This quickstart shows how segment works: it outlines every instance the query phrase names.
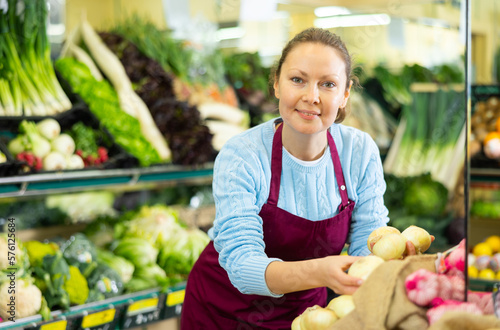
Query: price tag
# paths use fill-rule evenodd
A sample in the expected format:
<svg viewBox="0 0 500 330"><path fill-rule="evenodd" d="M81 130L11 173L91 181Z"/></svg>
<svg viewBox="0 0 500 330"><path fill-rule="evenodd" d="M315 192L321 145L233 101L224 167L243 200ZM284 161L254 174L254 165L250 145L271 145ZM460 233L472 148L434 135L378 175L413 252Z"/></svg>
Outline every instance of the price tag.
<svg viewBox="0 0 500 330"><path fill-rule="evenodd" d="M159 299L157 298L148 298L150 299L146 299L140 300L135 302L130 305L129 306L127 310L127 316L135 315L136 314L148 312L157 309Z"/></svg>
<svg viewBox="0 0 500 330"><path fill-rule="evenodd" d="M65 320L60 320L58 321L57 321L41 325L39 329L42 330L65 330L67 327L67 321Z"/></svg>
<svg viewBox="0 0 500 330"><path fill-rule="evenodd" d="M122 327L123 329L134 328L146 325L146 324L154 322L160 320L160 311L158 307L159 298L150 298L146 299L140 300L131 304L127 309L126 317L123 323Z"/></svg>
<svg viewBox="0 0 500 330"><path fill-rule="evenodd" d="M169 307L176 305L182 304L184 300L185 294L185 290L180 290L168 294L166 301L166 305Z"/></svg>
<svg viewBox="0 0 500 330"><path fill-rule="evenodd" d="M102 325L108 323L112 322L114 319L115 314L116 310L114 309L108 309L98 312L94 313L84 316L82 321L81 328L90 328Z"/></svg>

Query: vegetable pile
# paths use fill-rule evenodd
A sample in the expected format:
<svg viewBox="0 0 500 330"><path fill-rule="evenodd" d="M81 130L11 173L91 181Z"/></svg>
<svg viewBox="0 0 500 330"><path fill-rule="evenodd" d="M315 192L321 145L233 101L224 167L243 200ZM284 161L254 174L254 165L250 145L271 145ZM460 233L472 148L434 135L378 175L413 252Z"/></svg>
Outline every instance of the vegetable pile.
<svg viewBox="0 0 500 330"><path fill-rule="evenodd" d="M168 143L169 147L172 151L172 164L191 165L201 164L213 160L215 152L211 145L212 135L207 127L203 122L196 105L190 105L175 98L173 87L173 76L165 71L158 62L142 54L136 46L121 36L113 33L99 33L100 37L107 46L120 60L129 78L134 85L134 89L150 110L156 125Z"/></svg>
<svg viewBox="0 0 500 330"><path fill-rule="evenodd" d="M50 118L46 118L37 123L30 121L22 120L19 126L19 134L9 142L8 149L16 159L26 162L29 169L37 171L41 170L48 171L53 171L71 169L81 169L87 166L91 166L98 165L108 160L108 152L106 148L101 146L97 147L94 133L92 128L86 127L83 123L79 122L72 126L70 130L66 133L61 131L61 127L57 120Z"/></svg>
<svg viewBox="0 0 500 330"><path fill-rule="evenodd" d="M129 153L138 159L142 166L148 166L162 161L157 152L141 132L141 125L138 119L128 114L122 110L118 96L116 92L110 84L105 80L99 81L95 79L90 70L86 65L72 58L63 58L57 60L55 64L57 69L61 74L69 83L75 92L79 94L88 105L90 110L94 113L101 123L111 134L114 138L116 143L122 147Z"/></svg>
<svg viewBox="0 0 500 330"><path fill-rule="evenodd" d="M403 107L401 120L393 142L384 163L384 171L389 174L393 174L401 177L408 176L414 176L426 173L430 173L433 180L441 182L450 190L454 188L461 170L464 154L465 132L464 91L458 91L440 89L436 92L415 92L411 94L413 101L408 105Z"/></svg>
<svg viewBox="0 0 500 330"><path fill-rule="evenodd" d="M4 0L4 5L0 10L0 58L2 58L2 65L0 65L0 115L7 116L13 116L50 115L70 109L72 104L62 89L55 75L50 56L50 45L46 30L48 15L48 3L44 0Z"/></svg>

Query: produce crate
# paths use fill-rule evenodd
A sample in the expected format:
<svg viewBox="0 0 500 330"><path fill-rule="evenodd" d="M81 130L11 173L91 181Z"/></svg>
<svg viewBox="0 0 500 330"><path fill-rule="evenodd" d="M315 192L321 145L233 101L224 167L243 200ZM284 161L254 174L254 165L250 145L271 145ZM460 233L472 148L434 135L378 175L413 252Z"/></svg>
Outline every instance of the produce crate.
<svg viewBox="0 0 500 330"><path fill-rule="evenodd" d="M85 168L71 171L83 171L93 169L102 169L133 168L139 165L138 159L125 151L122 147L115 143L112 136L105 128L101 126L99 121L88 109L85 104L79 104L68 111L61 113L56 116L52 117L58 121L61 127L61 133L70 128L76 123L81 122L87 126L104 133L104 138L100 141L96 141L101 145L108 149L108 160L102 164L90 166ZM0 143L7 145L9 140L15 137L18 133L18 127L22 120L27 120L37 122L50 117L4 117L0 124ZM27 166L27 162L20 162L26 174L36 172ZM9 152L9 158L14 159ZM54 171L39 171L46 173Z"/></svg>

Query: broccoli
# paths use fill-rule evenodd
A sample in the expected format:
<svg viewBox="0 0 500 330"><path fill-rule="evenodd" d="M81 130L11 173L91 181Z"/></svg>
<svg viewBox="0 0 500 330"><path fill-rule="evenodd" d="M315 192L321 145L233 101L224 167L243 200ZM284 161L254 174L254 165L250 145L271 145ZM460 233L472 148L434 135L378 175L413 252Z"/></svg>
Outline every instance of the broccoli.
<svg viewBox="0 0 500 330"><path fill-rule="evenodd" d="M61 248L61 250L63 253L64 257L70 265L73 265L78 267L82 274L86 277L89 275L96 266L97 254L95 245L82 233L77 233L72 236L66 241Z"/></svg>
<svg viewBox="0 0 500 330"><path fill-rule="evenodd" d="M28 241L23 244L26 248L29 258L31 266L40 266L43 261L44 255L54 255L59 248L56 243L44 243L37 241Z"/></svg>
<svg viewBox="0 0 500 330"><path fill-rule="evenodd" d="M77 267L70 265L69 268L69 275L64 283L63 288L68 294L70 303L78 305L85 304L89 294L89 290L88 285L86 278L82 275L80 271Z"/></svg>
<svg viewBox="0 0 500 330"><path fill-rule="evenodd" d="M123 291L123 283L119 274L115 270L108 266L104 264L98 264L87 279L88 281L89 289L92 291L97 291L97 293L100 293L106 298L114 297L120 295ZM92 292L92 296L94 296L96 292Z"/></svg>

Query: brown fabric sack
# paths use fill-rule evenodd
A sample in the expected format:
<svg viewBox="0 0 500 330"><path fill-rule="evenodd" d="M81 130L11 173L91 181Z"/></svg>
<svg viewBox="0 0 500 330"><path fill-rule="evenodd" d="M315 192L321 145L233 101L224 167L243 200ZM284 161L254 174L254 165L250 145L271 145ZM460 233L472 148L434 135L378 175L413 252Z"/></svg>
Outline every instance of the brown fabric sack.
<svg viewBox="0 0 500 330"><path fill-rule="evenodd" d="M407 276L419 269L426 269L435 273L435 263L437 256L432 254L410 256L402 260L390 260L380 265L367 279L353 295L355 309L350 313L335 323L332 329L353 330L359 329L368 330L396 329L405 330L412 330L427 329L429 326L426 315L426 309L416 305L407 298L405 286L405 280Z"/></svg>
<svg viewBox="0 0 500 330"><path fill-rule="evenodd" d="M500 320L494 315L478 315L456 311L449 311L444 314L440 319L431 325L428 329L431 330L487 330L500 329Z"/></svg>

